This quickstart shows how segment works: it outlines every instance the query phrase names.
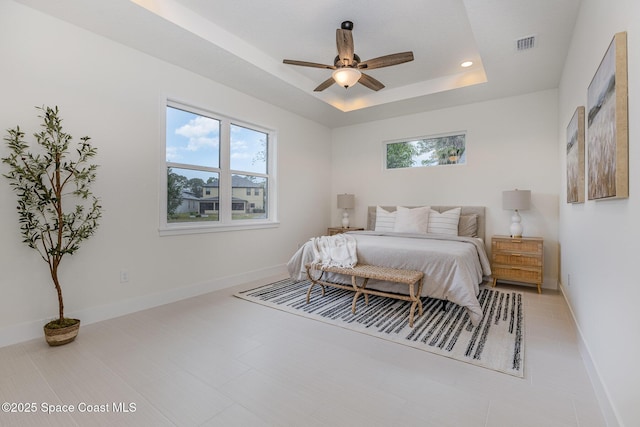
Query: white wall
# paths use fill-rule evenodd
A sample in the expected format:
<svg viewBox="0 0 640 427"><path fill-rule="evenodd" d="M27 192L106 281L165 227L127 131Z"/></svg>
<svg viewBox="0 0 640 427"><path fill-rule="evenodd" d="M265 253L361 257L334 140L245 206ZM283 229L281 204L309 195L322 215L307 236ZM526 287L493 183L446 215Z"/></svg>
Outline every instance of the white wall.
<svg viewBox="0 0 640 427"><path fill-rule="evenodd" d="M508 234L512 212L503 210L501 198L503 190L528 189L533 193L531 210L521 212L525 235L543 237L545 241L545 288L557 288L558 185L557 126L557 91L551 90L532 94L422 113L333 130L332 171L332 197L339 193L352 193L356 195L356 207L351 216L353 226L366 226L366 210L368 205L481 205L487 207L486 238L494 234ZM383 141L440 134L454 131L466 131L467 165L387 170L383 168ZM340 214L333 199L331 217L334 225L339 224Z"/></svg>
<svg viewBox="0 0 640 427"><path fill-rule="evenodd" d="M579 17L576 24L559 91L559 150L561 170L566 170L566 128L577 106L587 106L587 88L615 33L624 31L628 32L629 118L629 167L630 197L624 200L590 201L577 205L566 204L566 176L562 173L559 187L560 195L561 280L563 290L571 306L585 346L585 358L592 368L611 425L636 426L640 421L640 371L637 366L640 355L640 311L638 307L640 288L637 270L640 251L640 200L638 196L640 153L638 146L640 115L637 101L640 97L640 3L635 0L582 0Z"/></svg>
<svg viewBox="0 0 640 427"><path fill-rule="evenodd" d="M236 283L274 272L283 266L300 243L321 232L329 224L329 190L324 173L330 166L330 130L322 126L174 66L13 2L2 0L0 4L0 95L0 129L2 134L19 124L29 135L36 131L39 123L35 106L59 105L67 131L77 139L89 134L98 150L96 161L100 166L94 191L103 200L104 216L97 234L85 243L78 253L64 260L60 272L68 315L79 314L85 323ZM279 228L198 235L158 237L159 198L164 196L159 188L164 131L161 127L165 95L278 131L278 202L280 224ZM57 303L46 265L35 252L21 243L15 207L16 198L5 179L0 177L0 345L39 336L44 320L57 315ZM130 282L122 285L118 277L121 269L129 270ZM0 158L8 154L4 142L0 147Z"/></svg>

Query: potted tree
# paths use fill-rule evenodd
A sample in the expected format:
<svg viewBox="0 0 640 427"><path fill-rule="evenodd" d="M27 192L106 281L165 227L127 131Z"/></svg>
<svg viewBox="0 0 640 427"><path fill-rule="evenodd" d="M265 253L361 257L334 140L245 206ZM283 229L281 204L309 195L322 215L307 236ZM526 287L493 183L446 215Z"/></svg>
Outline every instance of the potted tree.
<svg viewBox="0 0 640 427"><path fill-rule="evenodd" d="M75 159L70 159L72 136L63 131L59 111L57 107L37 107L42 113L42 131L33 134L36 144L32 152L19 126L7 130L8 134L4 139L9 149L9 155L1 160L10 167L5 175L18 196L17 207L20 228L24 243L36 250L48 266L57 295L59 311L58 318L44 325L45 338L50 345L63 345L74 340L79 330L80 320L65 318L62 291L58 273L61 261L65 255L71 255L79 249L81 242L93 235L97 229L102 207L90 190L90 184L95 180L97 166L88 162L98 151L89 143L90 137L83 137L73 150Z"/></svg>

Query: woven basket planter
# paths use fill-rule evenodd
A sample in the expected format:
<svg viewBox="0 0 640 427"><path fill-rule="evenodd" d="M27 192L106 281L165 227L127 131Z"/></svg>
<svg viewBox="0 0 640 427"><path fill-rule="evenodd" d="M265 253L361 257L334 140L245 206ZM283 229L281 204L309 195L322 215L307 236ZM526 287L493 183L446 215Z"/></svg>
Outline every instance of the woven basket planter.
<svg viewBox="0 0 640 427"><path fill-rule="evenodd" d="M47 342L50 346L58 346L66 344L74 341L78 334L80 325L80 320L76 319L77 323L66 327L60 328L47 328L47 325L44 326L44 330L45 338Z"/></svg>

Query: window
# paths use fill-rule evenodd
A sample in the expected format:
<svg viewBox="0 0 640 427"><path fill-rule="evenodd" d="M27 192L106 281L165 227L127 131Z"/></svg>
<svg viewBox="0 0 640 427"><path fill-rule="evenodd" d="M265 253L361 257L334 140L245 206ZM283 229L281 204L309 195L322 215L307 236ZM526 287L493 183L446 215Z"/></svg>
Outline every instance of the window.
<svg viewBox="0 0 640 427"><path fill-rule="evenodd" d="M161 212L161 222L163 230L205 229L209 231L232 228L245 228L275 224L275 202L269 198L275 179L272 162L275 136L273 132L192 107L169 101L166 107L166 130L165 145L166 181L163 186L166 197Z"/></svg>
<svg viewBox="0 0 640 427"><path fill-rule="evenodd" d="M386 169L392 169L443 165L462 164L466 163L466 154L465 145L466 135L463 131L458 133L426 137L385 143L385 165Z"/></svg>

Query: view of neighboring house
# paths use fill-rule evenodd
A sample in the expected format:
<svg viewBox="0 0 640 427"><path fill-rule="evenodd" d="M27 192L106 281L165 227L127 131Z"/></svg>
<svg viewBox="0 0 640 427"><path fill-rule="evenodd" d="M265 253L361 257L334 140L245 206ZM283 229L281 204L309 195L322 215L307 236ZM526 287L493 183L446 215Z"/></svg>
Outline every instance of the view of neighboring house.
<svg viewBox="0 0 640 427"><path fill-rule="evenodd" d="M198 197L189 191L182 191L181 196L181 201L180 205L176 208L175 213L178 214L183 214L195 212L200 212L200 202L203 198Z"/></svg>
<svg viewBox="0 0 640 427"><path fill-rule="evenodd" d="M239 213L265 213L265 188L263 184L254 182L246 177L238 175L232 175L232 211ZM219 184L216 180L215 182L204 184L202 188L202 194L198 196L191 192L187 191L182 191L182 201L179 207L177 208L176 213L185 213L196 212L202 215L218 213L219 209Z"/></svg>

